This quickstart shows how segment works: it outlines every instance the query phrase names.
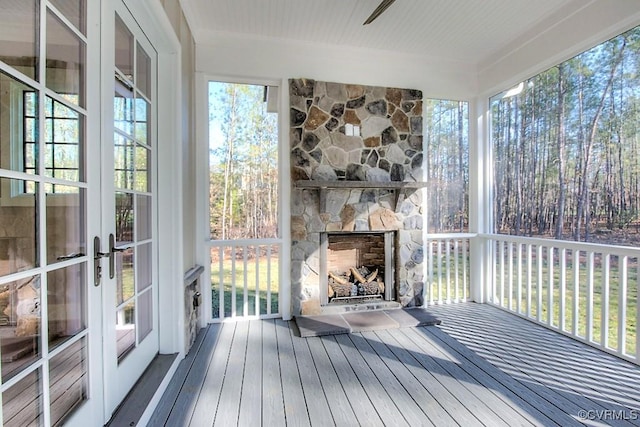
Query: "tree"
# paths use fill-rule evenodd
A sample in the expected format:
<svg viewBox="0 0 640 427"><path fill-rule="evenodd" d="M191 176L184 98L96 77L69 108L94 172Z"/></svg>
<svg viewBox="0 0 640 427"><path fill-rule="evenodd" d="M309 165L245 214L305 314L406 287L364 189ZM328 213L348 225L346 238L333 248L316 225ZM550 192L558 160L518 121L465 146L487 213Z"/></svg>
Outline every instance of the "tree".
<svg viewBox="0 0 640 427"><path fill-rule="evenodd" d="M564 77L564 63L558 66L558 86L557 91L558 97L557 112L558 116L557 118L559 127L556 138L557 142L558 158L558 191L557 214L555 225L555 232L554 237L560 240L563 236L563 232L565 212L566 182L565 184L565 168L566 158L565 147L566 141L565 118L565 109L566 83Z"/></svg>

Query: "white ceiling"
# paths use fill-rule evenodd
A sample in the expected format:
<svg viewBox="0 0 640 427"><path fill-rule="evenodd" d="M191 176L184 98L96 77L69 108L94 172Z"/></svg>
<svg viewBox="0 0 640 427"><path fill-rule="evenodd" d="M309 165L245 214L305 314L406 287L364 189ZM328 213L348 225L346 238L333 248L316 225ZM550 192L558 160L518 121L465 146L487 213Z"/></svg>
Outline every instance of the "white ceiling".
<svg viewBox="0 0 640 427"><path fill-rule="evenodd" d="M591 2L586 0L398 0L374 22L366 26L361 25L377 6L381 0L180 0L195 39L196 43L207 43L222 33L261 38L290 39L304 42L401 52L474 64L486 62L515 43L522 43L542 30L550 27Z"/></svg>

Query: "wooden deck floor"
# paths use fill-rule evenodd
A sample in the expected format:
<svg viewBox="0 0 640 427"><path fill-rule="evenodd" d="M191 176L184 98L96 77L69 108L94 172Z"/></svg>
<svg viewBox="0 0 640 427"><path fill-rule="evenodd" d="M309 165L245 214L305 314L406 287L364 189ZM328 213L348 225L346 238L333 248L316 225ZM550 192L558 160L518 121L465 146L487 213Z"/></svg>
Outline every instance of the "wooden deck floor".
<svg viewBox="0 0 640 427"><path fill-rule="evenodd" d="M429 308L442 320L443 325L311 338L296 337L294 324L278 320L253 321L210 325L199 337L194 349L182 363L151 420L151 426L285 426L356 426L434 426L627 425L640 425L640 368L491 306L470 303Z"/></svg>

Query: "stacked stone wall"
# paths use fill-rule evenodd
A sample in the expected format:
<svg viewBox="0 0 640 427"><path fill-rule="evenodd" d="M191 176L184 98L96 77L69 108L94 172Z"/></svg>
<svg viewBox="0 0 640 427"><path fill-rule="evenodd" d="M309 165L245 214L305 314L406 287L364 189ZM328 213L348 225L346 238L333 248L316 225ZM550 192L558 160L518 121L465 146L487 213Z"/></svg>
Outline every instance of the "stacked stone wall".
<svg viewBox="0 0 640 427"><path fill-rule="evenodd" d="M291 177L293 181L291 202L292 252L292 301L294 314L314 314L320 312L319 281L319 255L320 233L334 231L397 231L395 295L404 306L423 305L423 190L407 190L406 197L397 199L395 190L372 188L325 189L325 199L320 204L320 189L296 188L295 182L301 180L390 182L423 181L422 93L417 90L324 82L307 79L291 79L290 84L290 105Z"/></svg>

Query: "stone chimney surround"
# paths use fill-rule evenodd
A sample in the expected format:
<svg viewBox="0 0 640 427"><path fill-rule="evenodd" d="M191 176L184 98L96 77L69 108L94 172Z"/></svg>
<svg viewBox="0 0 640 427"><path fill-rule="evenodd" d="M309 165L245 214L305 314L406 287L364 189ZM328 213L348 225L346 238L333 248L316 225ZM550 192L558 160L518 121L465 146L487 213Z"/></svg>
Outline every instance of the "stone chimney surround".
<svg viewBox="0 0 640 427"><path fill-rule="evenodd" d="M395 232L394 251L395 255L394 298L404 307L423 305L424 274L423 231L423 172L422 93L416 90L324 82L301 78L290 80L290 108L291 174L292 184L291 205L292 267L291 271L293 315L309 315L322 313L320 290L320 249L321 233L340 232Z"/></svg>

